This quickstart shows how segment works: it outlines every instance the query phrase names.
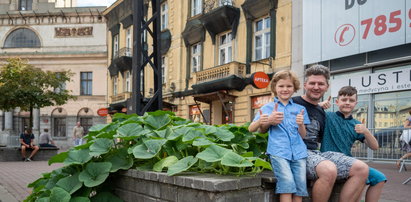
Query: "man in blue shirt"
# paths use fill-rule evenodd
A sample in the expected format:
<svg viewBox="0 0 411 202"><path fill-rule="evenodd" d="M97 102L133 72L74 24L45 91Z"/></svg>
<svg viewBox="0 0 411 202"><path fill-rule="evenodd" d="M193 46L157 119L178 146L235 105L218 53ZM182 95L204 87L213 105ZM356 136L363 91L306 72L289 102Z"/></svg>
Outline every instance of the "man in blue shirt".
<svg viewBox="0 0 411 202"><path fill-rule="evenodd" d="M22 154L23 161L32 161L32 157L36 154L39 149L39 147L35 145L34 145L33 141L34 139L34 135L30 129L27 129L23 132L25 133L20 134L21 152L21 156ZM28 158L26 158L26 150L28 150L29 149L33 150Z"/></svg>

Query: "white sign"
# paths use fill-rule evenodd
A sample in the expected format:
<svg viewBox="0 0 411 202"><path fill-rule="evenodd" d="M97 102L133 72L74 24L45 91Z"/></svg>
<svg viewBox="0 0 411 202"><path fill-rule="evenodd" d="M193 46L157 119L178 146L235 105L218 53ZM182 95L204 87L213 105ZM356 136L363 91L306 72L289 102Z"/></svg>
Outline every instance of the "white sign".
<svg viewBox="0 0 411 202"><path fill-rule="evenodd" d="M331 97L338 97L338 92L342 87L347 86L352 86L356 88L358 92L358 95L363 94L369 94L387 92L392 91L407 90L411 89L411 68L407 68L405 69L395 70L362 75L362 76L345 77L337 79L331 80Z"/></svg>
<svg viewBox="0 0 411 202"><path fill-rule="evenodd" d="M303 2L303 64L308 64L376 50L408 43L411 43L411 0L396 0L394 1L380 0L305 0Z"/></svg>

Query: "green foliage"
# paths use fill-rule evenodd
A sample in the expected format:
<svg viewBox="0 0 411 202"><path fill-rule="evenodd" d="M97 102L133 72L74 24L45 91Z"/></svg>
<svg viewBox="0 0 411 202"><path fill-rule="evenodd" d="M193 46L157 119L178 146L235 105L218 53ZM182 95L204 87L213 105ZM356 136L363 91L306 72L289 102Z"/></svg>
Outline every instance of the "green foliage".
<svg viewBox="0 0 411 202"><path fill-rule="evenodd" d="M58 72L44 71L29 64L24 60L17 58L12 58L7 60L8 63L0 68L0 110L8 111L18 107L22 110L31 112L35 108L40 108L57 105L64 105L68 100L76 98L68 93L69 91L62 88L66 82L70 82L70 78L73 74L69 71L60 71Z"/></svg>
<svg viewBox="0 0 411 202"><path fill-rule="evenodd" d="M57 198L64 201L123 201L109 192L112 185L107 183L109 178L121 170L135 169L165 172L169 175L178 175L185 171L208 172L220 174L253 175L265 169L271 169L270 163L264 160L267 156L263 155L267 145L267 134L249 133L246 125L242 126L228 125L212 126L195 123L176 116L172 112L158 111L147 113L143 116L119 114L114 115L112 123L92 126L86 138L88 143L73 148L69 151L58 154L49 160L49 164L58 163L64 163L64 167L45 174L39 179L29 185L34 191L25 201L51 201Z"/></svg>

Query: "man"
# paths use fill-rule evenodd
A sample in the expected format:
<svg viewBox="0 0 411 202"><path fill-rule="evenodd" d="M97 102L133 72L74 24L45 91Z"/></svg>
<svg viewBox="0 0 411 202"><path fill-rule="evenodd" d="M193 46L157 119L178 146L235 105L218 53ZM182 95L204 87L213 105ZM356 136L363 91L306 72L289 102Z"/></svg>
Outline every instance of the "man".
<svg viewBox="0 0 411 202"><path fill-rule="evenodd" d="M80 124L80 122L77 122L75 127L73 129L73 133L74 145L77 146L82 144L83 143L84 129Z"/></svg>
<svg viewBox="0 0 411 202"><path fill-rule="evenodd" d="M33 144L34 137L34 133L33 135L31 129L27 129L23 132L25 133L20 134L21 152L21 156L22 154L23 161L32 161L33 156L36 154L39 149L39 147ZM26 156L26 151L27 149L31 149L32 151L29 157L27 159Z"/></svg>
<svg viewBox="0 0 411 202"><path fill-rule="evenodd" d="M317 142L321 142L324 131L325 121L325 112L319 105L320 101L324 94L328 89L329 85L330 73L328 68L322 65L315 65L305 70L305 78L304 85L305 93L303 96L293 97L295 103L302 105L306 108L311 122L307 127L307 134L304 140L308 148L307 167L307 175L308 179L315 180L312 191L312 199L317 202L328 201L336 179L348 179L341 190L340 201L356 201L360 196L368 175L368 166L363 162L347 156L341 153L335 152L326 152L322 153L318 151L319 147Z"/></svg>
<svg viewBox="0 0 411 202"><path fill-rule="evenodd" d="M55 143L48 132L48 129L47 128L43 130L45 131L40 135L39 140L39 146L42 147L56 147L56 144Z"/></svg>

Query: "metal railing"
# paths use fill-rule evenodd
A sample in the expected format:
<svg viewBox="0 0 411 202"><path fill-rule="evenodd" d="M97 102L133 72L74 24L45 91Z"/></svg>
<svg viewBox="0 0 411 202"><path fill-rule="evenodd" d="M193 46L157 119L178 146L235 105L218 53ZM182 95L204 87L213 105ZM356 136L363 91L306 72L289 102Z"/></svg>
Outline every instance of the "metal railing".
<svg viewBox="0 0 411 202"><path fill-rule="evenodd" d="M370 149L364 144L358 141L355 142L353 146L351 151L353 156L360 159L371 160L396 160L400 158L404 153L404 152L400 150L400 143L399 138L402 134L403 128L399 127L392 128L376 129L370 129L370 131L374 136L377 140L380 148L378 150L374 151Z"/></svg>
<svg viewBox="0 0 411 202"><path fill-rule="evenodd" d="M205 0L203 4L203 13L207 13L214 9L215 9L222 6L234 6L234 2L231 0Z"/></svg>

